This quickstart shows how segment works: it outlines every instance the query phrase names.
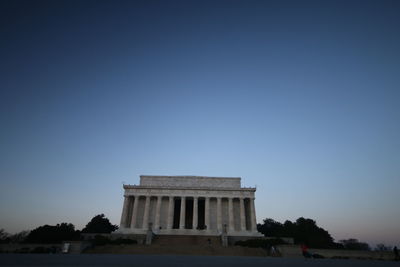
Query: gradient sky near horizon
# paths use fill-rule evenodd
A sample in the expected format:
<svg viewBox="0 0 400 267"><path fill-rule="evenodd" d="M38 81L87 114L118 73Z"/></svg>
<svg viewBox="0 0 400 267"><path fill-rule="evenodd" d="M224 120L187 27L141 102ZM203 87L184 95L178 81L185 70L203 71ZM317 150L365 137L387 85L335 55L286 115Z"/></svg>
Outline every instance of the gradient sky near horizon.
<svg viewBox="0 0 400 267"><path fill-rule="evenodd" d="M10 232L32 229L41 225L71 222L80 230L95 214L103 213L115 224L119 224L123 198L122 183L138 184L140 174L225 176L242 177L242 186L257 186L256 199L257 220L272 218L278 221L295 220L301 216L314 219L336 239L354 238L371 243L400 244L400 1L343 1L0 1L0 227Z"/></svg>

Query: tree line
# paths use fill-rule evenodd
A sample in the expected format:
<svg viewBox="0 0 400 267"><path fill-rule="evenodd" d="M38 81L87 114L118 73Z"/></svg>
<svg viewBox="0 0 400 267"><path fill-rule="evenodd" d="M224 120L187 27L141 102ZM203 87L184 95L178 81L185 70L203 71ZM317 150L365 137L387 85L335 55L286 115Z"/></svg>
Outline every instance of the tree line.
<svg viewBox="0 0 400 267"><path fill-rule="evenodd" d="M286 220L283 224L270 218L264 219L262 224L257 224L257 230L266 236L278 238L288 237L293 238L295 244L305 244L313 248L341 249L358 250L371 250L371 247L366 243L353 238L342 240L335 242L329 232L316 224L316 221L311 219L301 217L294 221ZM81 239L81 233L110 233L118 229L118 226L111 224L108 218L106 218L104 214L100 214L93 217L82 230L76 230L74 225L70 223L62 223L54 226L48 225L40 226L31 231L23 231L13 235L7 233L2 229L0 229L0 243L59 243L66 240L72 241ZM391 250L391 247L382 244L378 244L375 250Z"/></svg>
<svg viewBox="0 0 400 267"><path fill-rule="evenodd" d="M75 226L70 223L64 223L58 224L54 226L50 225L46 225L40 226L31 231L23 231L19 233L12 235L7 233L2 229L0 229L0 243L39 243L43 244L48 243L59 243L66 240L71 241L80 240L81 236L81 233L110 233L118 229L118 226L111 224L108 218L106 218L104 214L100 214L93 217L86 225L82 230L75 230Z"/></svg>
<svg viewBox="0 0 400 267"><path fill-rule="evenodd" d="M301 217L294 221L286 220L283 224L270 218L264 219L262 224L257 224L257 230L266 236L279 238L282 237L288 237L293 238L295 244L305 244L310 247L314 248L337 249L360 250L371 250L371 247L366 243L353 238L342 240L335 242L329 232L316 224L316 221L311 219ZM392 248L383 244L378 244L375 250L389 250Z"/></svg>

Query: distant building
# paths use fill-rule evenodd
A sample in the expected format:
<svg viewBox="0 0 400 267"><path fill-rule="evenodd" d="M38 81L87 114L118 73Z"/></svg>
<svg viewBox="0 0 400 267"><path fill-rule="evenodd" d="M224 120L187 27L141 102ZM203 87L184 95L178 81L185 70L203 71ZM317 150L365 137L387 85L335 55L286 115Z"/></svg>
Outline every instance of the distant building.
<svg viewBox="0 0 400 267"><path fill-rule="evenodd" d="M231 236L259 236L256 227L256 214L254 201L256 188L241 188L241 178L186 176L142 176L140 178L140 185L124 185L124 201L119 232L123 234L144 234L150 229L154 233L160 235L196 235L215 236L224 234Z"/></svg>

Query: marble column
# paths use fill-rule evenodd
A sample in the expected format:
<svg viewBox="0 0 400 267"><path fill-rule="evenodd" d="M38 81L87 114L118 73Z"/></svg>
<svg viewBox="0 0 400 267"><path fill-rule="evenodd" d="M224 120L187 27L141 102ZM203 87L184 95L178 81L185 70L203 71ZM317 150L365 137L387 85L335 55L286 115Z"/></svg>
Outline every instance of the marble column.
<svg viewBox="0 0 400 267"><path fill-rule="evenodd" d="M146 198L144 212L142 227L142 229L148 230L148 222L149 216L150 200L150 196L146 196Z"/></svg>
<svg viewBox="0 0 400 267"><path fill-rule="evenodd" d="M228 201L228 215L229 221L228 226L228 230L232 232L234 231L234 217L233 202L233 198L229 198Z"/></svg>
<svg viewBox="0 0 400 267"><path fill-rule="evenodd" d="M120 222L120 226L123 227L127 227L127 220L128 210L129 202L129 198L128 196L124 196L124 201L122 213Z"/></svg>
<svg viewBox="0 0 400 267"><path fill-rule="evenodd" d="M185 215L186 203L186 199L185 197L181 197L181 203L180 218L180 222L179 229L185 229L185 219L186 213Z"/></svg>
<svg viewBox="0 0 400 267"><path fill-rule="evenodd" d="M131 223L130 227L132 228L136 228L137 220L138 207L140 196L134 196L133 212L132 213Z"/></svg>
<svg viewBox="0 0 400 267"><path fill-rule="evenodd" d="M222 201L221 197L218 197L217 200L217 230L220 232L222 232Z"/></svg>
<svg viewBox="0 0 400 267"><path fill-rule="evenodd" d="M206 230L210 230L211 229L210 220L210 199L211 198L207 197L205 199L205 222Z"/></svg>
<svg viewBox="0 0 400 267"><path fill-rule="evenodd" d="M170 196L169 199L168 210L167 225L167 229L172 229L173 225L173 215L174 201L174 197Z"/></svg>
<svg viewBox="0 0 400 267"><path fill-rule="evenodd" d="M254 231L252 232L257 231L256 221L255 204L255 198L250 198L250 210L251 218L250 216L251 220L251 230Z"/></svg>
<svg viewBox="0 0 400 267"><path fill-rule="evenodd" d="M157 231L159 230L160 224L160 216L161 208L162 196L158 196L157 198L156 209L155 219L154 226L154 230Z"/></svg>
<svg viewBox="0 0 400 267"><path fill-rule="evenodd" d="M192 229L196 230L198 226L198 198L196 197L194 197L193 202L193 216L192 227L193 225Z"/></svg>
<svg viewBox="0 0 400 267"><path fill-rule="evenodd" d="M241 231L246 231L246 225L245 214L244 199L242 198L240 198L240 221Z"/></svg>

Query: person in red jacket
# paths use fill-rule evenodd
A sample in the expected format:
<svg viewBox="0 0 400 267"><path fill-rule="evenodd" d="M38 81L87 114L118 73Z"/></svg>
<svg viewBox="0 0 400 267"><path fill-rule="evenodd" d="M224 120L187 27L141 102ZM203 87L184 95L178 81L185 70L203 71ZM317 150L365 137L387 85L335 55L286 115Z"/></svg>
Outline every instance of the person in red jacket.
<svg viewBox="0 0 400 267"><path fill-rule="evenodd" d="M304 244L301 244L301 248L303 256L306 258L312 258L312 256L308 251L308 246L307 248L306 244L302 243Z"/></svg>

